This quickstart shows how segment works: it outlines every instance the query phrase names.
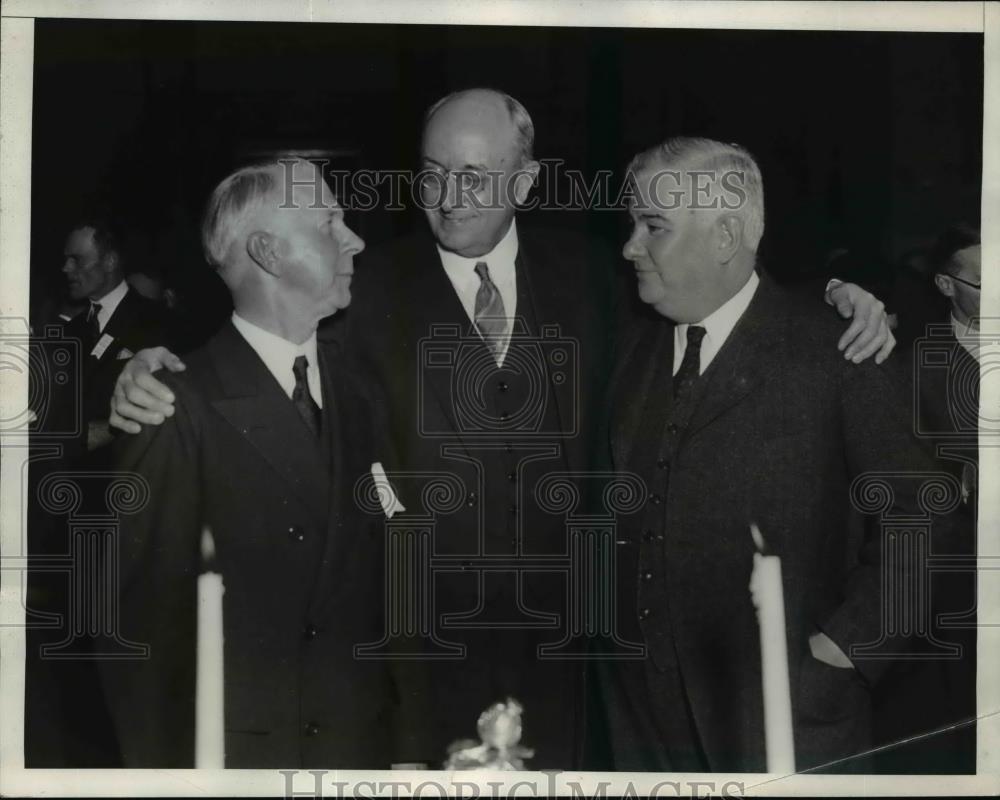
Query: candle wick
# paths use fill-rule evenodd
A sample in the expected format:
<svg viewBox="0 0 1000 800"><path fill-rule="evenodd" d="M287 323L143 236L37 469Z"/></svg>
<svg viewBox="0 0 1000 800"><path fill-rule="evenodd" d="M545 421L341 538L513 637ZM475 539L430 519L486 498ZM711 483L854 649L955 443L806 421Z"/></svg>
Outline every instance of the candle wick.
<svg viewBox="0 0 1000 800"><path fill-rule="evenodd" d="M756 550L762 555L768 555L768 549L765 541L756 523L750 522L750 528L751 536Z"/></svg>
<svg viewBox="0 0 1000 800"><path fill-rule="evenodd" d="M206 572L212 571L214 566L216 553L213 535L209 526L204 526L202 533L200 544L203 571Z"/></svg>

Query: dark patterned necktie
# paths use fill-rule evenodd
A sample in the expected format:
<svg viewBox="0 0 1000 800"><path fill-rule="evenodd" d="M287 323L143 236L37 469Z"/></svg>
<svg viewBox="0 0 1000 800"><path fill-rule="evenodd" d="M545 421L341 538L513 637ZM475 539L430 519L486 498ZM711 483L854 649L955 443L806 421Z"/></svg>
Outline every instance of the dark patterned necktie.
<svg viewBox="0 0 1000 800"><path fill-rule="evenodd" d="M675 399L681 399L688 396L694 383L700 375L700 360L701 344L706 332L705 328L698 326L689 326L687 330L687 346L679 370L673 378L673 392Z"/></svg>
<svg viewBox="0 0 1000 800"><path fill-rule="evenodd" d="M507 326L504 304L499 291L491 279L486 261L475 264L475 271L481 281L475 300L474 323L499 365Z"/></svg>
<svg viewBox="0 0 1000 800"><path fill-rule="evenodd" d="M101 333L98 315L102 308L101 304L91 302L86 321L88 336L88 341L86 345L86 353L90 354L100 339Z"/></svg>
<svg viewBox="0 0 1000 800"><path fill-rule="evenodd" d="M318 405L310 393L307 378L308 359L303 354L295 358L293 365L293 371L295 378L295 385L291 399L301 417L307 426L318 439L321 423L321 412Z"/></svg>

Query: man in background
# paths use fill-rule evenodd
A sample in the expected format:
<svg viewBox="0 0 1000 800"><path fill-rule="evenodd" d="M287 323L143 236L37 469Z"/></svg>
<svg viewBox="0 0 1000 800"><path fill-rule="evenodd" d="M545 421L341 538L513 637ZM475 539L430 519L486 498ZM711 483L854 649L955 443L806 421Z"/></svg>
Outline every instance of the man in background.
<svg viewBox="0 0 1000 800"><path fill-rule="evenodd" d="M131 289L125 279L125 257L112 224L95 218L81 220L70 230L65 243L62 271L69 300L83 309L55 330L55 339L48 337L54 326L43 322L37 326L32 348L48 348L66 340L74 347L58 349L68 358L32 375L38 382L31 393L37 419L32 427L28 506L29 551L34 560L29 575L28 608L33 613L58 614L56 627L36 626L29 630L25 728L26 762L32 766L116 766L117 748L101 699L100 687L91 661L85 658L58 659L41 655L41 647L57 646L79 634L74 617L88 612L73 604L66 573L42 568L44 559L63 558L75 550L65 514L50 510L40 492L45 478L60 473L76 477L89 513L103 514L110 460L108 410L115 382L122 367L136 351L169 340L167 315L157 305Z"/></svg>
<svg viewBox="0 0 1000 800"><path fill-rule="evenodd" d="M930 574L929 586L931 601L928 633L936 642L926 658L896 664L874 697L876 745L907 741L878 755L881 770L905 773L974 773L976 761L976 574L973 561L977 553L977 530L980 364L984 350L980 327L981 271L981 243L979 229L963 222L946 229L928 250L927 257L935 288L947 303L947 311L924 323L902 354L912 384L905 411L938 469L950 475L961 488L961 500L954 515L955 540L935 540L931 549L935 556L950 555L965 561L963 568Z"/></svg>
<svg viewBox="0 0 1000 800"><path fill-rule="evenodd" d="M106 416L115 382L124 363L136 352L157 342L162 343L168 329L166 316L158 305L131 287L126 279L122 252L117 235L106 222L88 221L76 226L70 233L65 244L63 272L71 299L86 303L84 310L65 324L64 335L78 339L81 346L83 385L83 408L87 426L87 450L92 451L110 441Z"/></svg>

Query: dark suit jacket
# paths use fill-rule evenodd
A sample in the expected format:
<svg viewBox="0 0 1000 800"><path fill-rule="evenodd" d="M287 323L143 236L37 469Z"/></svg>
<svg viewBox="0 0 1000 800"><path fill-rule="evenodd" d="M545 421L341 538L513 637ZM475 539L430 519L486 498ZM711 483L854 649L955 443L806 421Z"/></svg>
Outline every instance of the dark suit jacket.
<svg viewBox="0 0 1000 800"><path fill-rule="evenodd" d="M388 724L394 694L384 665L355 659L353 646L378 640L381 620L381 526L359 510L352 494L355 482L376 460L369 400L325 343L320 346L325 444L317 443L274 378L230 323L203 348L186 359L187 371L165 377L178 398L173 418L118 441L118 468L138 472L149 484L150 500L140 512L122 519L120 550L122 568L121 635L152 646L149 661L102 663L102 673L128 767L181 767L192 766L197 577L201 569L199 543L203 524L211 527L225 587L226 767L389 767Z"/></svg>
<svg viewBox="0 0 1000 800"><path fill-rule="evenodd" d="M853 478L869 470L908 471L930 468L913 438L896 379L886 365L848 363L835 347L844 325L816 304L801 303L764 276L751 304L702 378L693 414L665 471L669 476L658 525L667 573L652 578L666 583L667 608L653 608L640 625L655 663L673 646L702 749L712 771L755 771L764 769L763 717L758 629L748 587L753 552L748 525L757 521L771 551L781 556L798 764L801 768L861 749L869 701L869 688L887 668L885 660L857 659L857 671L832 669L810 656L807 639L818 627L847 653L852 645L879 641L881 629L880 535L860 524L848 493ZM666 319L645 319L623 343L612 395L611 449L617 469L633 469L637 433L643 429L643 380L655 366L648 344ZM895 487L894 508L919 515L911 483ZM626 539L641 541L641 512L621 526ZM640 587L639 605L648 582L634 577L625 584ZM672 400L663 396L664 416Z"/></svg>
<svg viewBox="0 0 1000 800"><path fill-rule="evenodd" d="M975 772L976 724L967 724L976 714L976 575L967 562L965 568L933 572L928 580L932 599L930 632L941 643L961 646L960 656L940 652L936 658L895 663L874 693L874 729L876 745L911 741L878 754L876 760L879 771L938 774ZM907 366L910 379L907 412L913 416L920 439L940 469L964 483L971 492L951 516L955 534L947 553L968 559L977 553L976 519L978 459L979 364L955 338L947 311L921 327L908 348L901 348L898 358ZM945 543L936 542L935 555L945 555Z"/></svg>
<svg viewBox="0 0 1000 800"><path fill-rule="evenodd" d="M520 227L517 260L518 317L526 320L525 334L536 339L544 363L534 396L525 403L531 421L502 435L463 416L462 404L473 392L460 396L461 347L486 353L443 268L432 238L424 233L359 258L351 305L338 332L366 380L374 381L385 395L395 453L391 470L448 473L458 477L466 500L453 513L437 515L434 552L455 558L454 571L434 577L435 620L448 613L474 612L480 606L481 622L516 612L518 601L535 611L558 615L544 630L505 630L490 622L480 630L436 628L441 638L467 646L464 659L424 663L425 673L408 697L427 706L400 759L440 764L451 741L475 735L476 716L490 704L512 694L526 706L524 742L538 751L532 767L570 767L580 732L578 662L540 662L535 651L540 644L559 641L565 618L566 576L557 571L523 575L519 584L511 571L481 574L472 563L482 537L484 552L510 557L519 538L523 553L563 555L566 547L565 518L541 511L530 492L540 476L548 472L586 469L591 461L602 390L608 377L615 325L615 259L603 248L571 235ZM396 478L400 499L411 513L421 507L417 480ZM428 338L435 326L450 326L456 335L444 335L431 346L451 367L427 359ZM556 369L549 355L557 347L570 354L568 370ZM493 390L491 366L481 371L483 395ZM546 339L545 326L558 326L558 337ZM516 450L509 465L503 461L508 444ZM499 411L491 406L483 410L486 417ZM500 394L482 401L488 407ZM518 361L509 354L505 367ZM481 447L487 441L500 450Z"/></svg>
<svg viewBox="0 0 1000 800"><path fill-rule="evenodd" d="M88 338L84 313L60 327L39 329L33 345L37 362L47 368L32 371L32 398L39 418L33 431L29 491L29 545L32 555L59 556L73 551L65 515L46 510L39 501L38 489L43 479L52 472L69 470L93 473L109 471L110 448L104 446L88 452L88 427L91 422L107 422L114 383L130 352L167 342L165 315L159 306L129 288L102 332L113 339L99 358L91 357L81 344ZM29 631L26 701L26 758L35 766L116 766L118 748L106 719L98 680L90 662L82 660L57 661L38 658L39 646L55 644L70 636L69 600L65 576L34 569L29 576L29 608L61 614L64 622L58 628ZM84 481L86 508L97 514L105 512L104 491L99 483Z"/></svg>
<svg viewBox="0 0 1000 800"><path fill-rule="evenodd" d="M110 412L110 400L119 373L131 355L144 348L170 344L167 337L168 325L167 316L161 306L129 288L105 327L102 336L110 336L112 341L99 357L93 357L82 351L84 390L83 400L86 420L106 421ZM87 340L86 311L71 319L64 327L65 335Z"/></svg>

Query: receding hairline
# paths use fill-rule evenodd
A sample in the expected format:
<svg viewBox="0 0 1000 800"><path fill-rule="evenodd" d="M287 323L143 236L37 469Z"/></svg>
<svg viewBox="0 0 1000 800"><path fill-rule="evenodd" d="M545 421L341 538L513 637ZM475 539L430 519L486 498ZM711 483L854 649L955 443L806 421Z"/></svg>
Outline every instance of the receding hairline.
<svg viewBox="0 0 1000 800"><path fill-rule="evenodd" d="M440 111L453 104L478 96L483 99L489 98L495 102L500 110L506 112L506 117L511 127L513 144L524 160L533 160L534 128L533 122L526 108L516 98L502 91L487 87L474 87L453 91L432 104L424 114L421 138L426 139L427 130L434 118Z"/></svg>

